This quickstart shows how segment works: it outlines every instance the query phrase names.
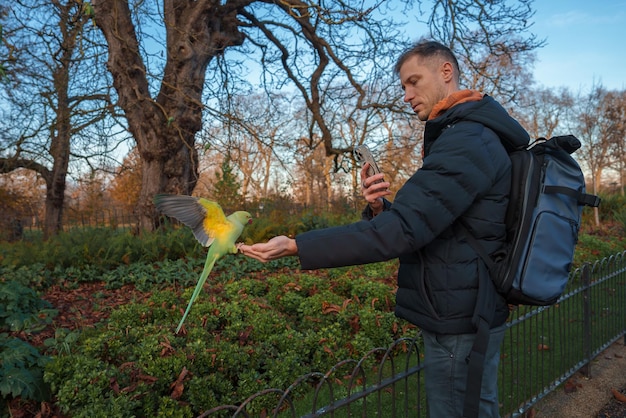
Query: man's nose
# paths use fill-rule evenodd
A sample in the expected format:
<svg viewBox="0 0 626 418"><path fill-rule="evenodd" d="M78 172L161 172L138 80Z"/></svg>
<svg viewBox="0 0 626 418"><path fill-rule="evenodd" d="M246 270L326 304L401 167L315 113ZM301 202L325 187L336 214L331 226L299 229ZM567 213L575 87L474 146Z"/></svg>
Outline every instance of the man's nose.
<svg viewBox="0 0 626 418"><path fill-rule="evenodd" d="M411 99L413 95L411 91L409 89L405 89L404 94L404 102L410 102Z"/></svg>

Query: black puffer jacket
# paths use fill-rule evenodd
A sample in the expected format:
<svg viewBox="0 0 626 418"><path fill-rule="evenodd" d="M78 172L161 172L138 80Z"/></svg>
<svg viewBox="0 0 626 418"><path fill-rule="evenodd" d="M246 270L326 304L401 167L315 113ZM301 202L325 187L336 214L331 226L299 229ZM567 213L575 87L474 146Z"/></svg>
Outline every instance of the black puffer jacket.
<svg viewBox="0 0 626 418"><path fill-rule="evenodd" d="M501 141L517 146L529 143L529 135L492 97L485 96L482 100L456 105L440 116L426 123L424 138L425 156L423 166L399 190L390 209L371 220L338 227L307 232L296 237L302 269L312 269L369 263L400 257L395 314L428 331L448 334L467 333L475 331L472 321L476 306L479 278L488 278L486 266L461 235L456 224L461 216L488 252L499 250L505 238L504 220L510 184L510 160ZM503 298L496 297L496 314L491 324L495 326L504 323L509 313Z"/></svg>

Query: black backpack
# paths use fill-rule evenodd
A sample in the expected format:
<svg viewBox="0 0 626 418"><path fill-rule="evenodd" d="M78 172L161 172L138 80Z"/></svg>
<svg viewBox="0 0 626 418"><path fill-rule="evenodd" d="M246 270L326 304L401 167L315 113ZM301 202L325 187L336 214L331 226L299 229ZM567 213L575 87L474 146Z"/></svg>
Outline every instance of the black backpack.
<svg viewBox="0 0 626 418"><path fill-rule="evenodd" d="M474 249L486 263L497 291L505 297L508 303L543 306L555 303L561 295L567 283L577 241L583 206L599 207L600 197L585 193L585 178L578 164L570 154L580 148L581 142L572 135L549 138L539 138L526 148L508 153L512 163L512 178L510 198L505 221L507 232L507 243L504 249L494 254L488 254L472 234L467 225L463 225L466 237Z"/></svg>
<svg viewBox="0 0 626 418"><path fill-rule="evenodd" d="M460 229L469 243L486 264L496 291L503 295L509 304L520 304L544 306L554 304L563 292L568 280L580 225L583 206L599 207L600 197L585 193L584 175L571 154L581 147L580 141L572 135L554 137L550 139L540 138L526 148L509 151L512 164L512 180L510 198L506 216L507 242L504 249L489 255L476 239L467 224L460 222ZM489 325L493 316L494 305L485 286L479 285L479 299L474 321L477 328L477 337L468 360L469 370L464 417L477 417L484 357L489 339Z"/></svg>

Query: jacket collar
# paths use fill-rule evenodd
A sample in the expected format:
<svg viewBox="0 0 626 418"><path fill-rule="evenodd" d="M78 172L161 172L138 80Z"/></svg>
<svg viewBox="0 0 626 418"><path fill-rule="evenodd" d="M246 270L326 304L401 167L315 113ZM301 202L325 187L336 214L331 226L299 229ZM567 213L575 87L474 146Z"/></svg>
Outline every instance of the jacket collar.
<svg viewBox="0 0 626 418"><path fill-rule="evenodd" d="M451 108L456 105L463 103L475 101L479 101L483 98L483 94L475 90L466 89L457 91L448 96L436 104L433 108L429 116L428 120L434 119L444 113Z"/></svg>

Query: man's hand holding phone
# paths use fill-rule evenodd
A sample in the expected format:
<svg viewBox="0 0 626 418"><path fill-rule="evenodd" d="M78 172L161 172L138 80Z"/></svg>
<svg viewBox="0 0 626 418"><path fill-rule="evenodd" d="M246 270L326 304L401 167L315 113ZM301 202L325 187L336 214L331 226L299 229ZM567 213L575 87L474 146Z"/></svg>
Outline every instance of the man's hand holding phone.
<svg viewBox="0 0 626 418"><path fill-rule="evenodd" d="M372 210L374 216L381 212L384 206L382 198L391 194L389 190L390 183L384 181L384 175L379 169L368 147L363 144L355 149L354 153L356 158L362 165L360 173L362 194Z"/></svg>

